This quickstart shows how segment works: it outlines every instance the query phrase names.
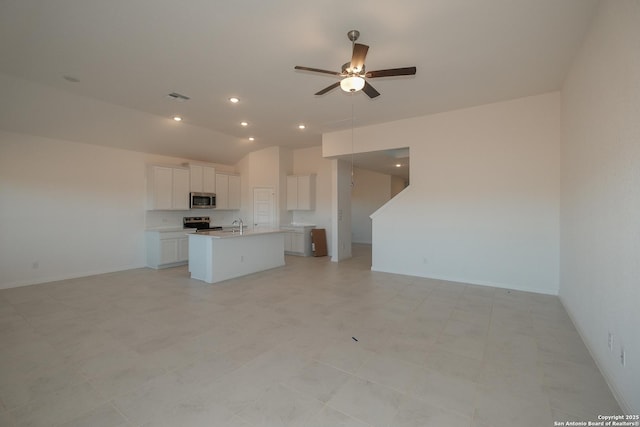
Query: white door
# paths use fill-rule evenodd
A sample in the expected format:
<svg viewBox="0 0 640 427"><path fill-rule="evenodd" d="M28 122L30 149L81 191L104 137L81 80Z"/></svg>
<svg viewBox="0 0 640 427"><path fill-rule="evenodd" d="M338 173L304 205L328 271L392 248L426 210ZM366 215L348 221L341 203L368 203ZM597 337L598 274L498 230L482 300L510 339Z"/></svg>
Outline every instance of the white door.
<svg viewBox="0 0 640 427"><path fill-rule="evenodd" d="M272 227L276 226L275 221L275 193L273 188L254 188L253 193L254 219L254 227Z"/></svg>

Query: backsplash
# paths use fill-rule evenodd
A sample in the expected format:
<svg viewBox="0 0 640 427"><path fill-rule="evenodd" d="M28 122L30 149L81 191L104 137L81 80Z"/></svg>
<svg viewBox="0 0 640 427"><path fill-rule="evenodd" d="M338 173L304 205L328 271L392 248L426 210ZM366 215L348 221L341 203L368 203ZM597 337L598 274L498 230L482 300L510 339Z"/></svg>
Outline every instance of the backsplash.
<svg viewBox="0 0 640 427"><path fill-rule="evenodd" d="M183 223L183 217L196 217L207 216L211 218L211 225L230 225L234 220L238 219L239 211L218 211L214 209L200 209L198 210L174 211L146 211L145 216L145 228L170 227L182 227Z"/></svg>

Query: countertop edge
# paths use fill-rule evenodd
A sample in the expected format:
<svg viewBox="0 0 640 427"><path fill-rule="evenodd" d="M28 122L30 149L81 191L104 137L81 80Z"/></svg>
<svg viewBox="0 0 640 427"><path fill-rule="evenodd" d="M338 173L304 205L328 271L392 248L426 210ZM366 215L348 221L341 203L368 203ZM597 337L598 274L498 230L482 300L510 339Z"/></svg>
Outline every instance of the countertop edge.
<svg viewBox="0 0 640 427"><path fill-rule="evenodd" d="M269 234L286 233L286 230L278 229L264 229L262 230L258 230L244 231L242 234L237 232L221 231L216 231L202 232L190 234L190 236L204 237L218 239L222 239L235 238L256 236Z"/></svg>

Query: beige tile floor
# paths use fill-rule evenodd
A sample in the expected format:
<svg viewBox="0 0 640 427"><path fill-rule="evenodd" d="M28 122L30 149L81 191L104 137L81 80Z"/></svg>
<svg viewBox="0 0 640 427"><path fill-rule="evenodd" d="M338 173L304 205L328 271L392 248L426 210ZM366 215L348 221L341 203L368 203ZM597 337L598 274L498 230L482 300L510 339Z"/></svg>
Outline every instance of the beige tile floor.
<svg viewBox="0 0 640 427"><path fill-rule="evenodd" d="M382 273L370 272L370 247L354 246L354 259L337 264L325 258L286 257L288 266L214 285L190 280L185 267L157 271L142 269L0 291L0 426L223 426L395 427L462 426L467 427L552 426L554 420L594 420L598 414L622 413L557 297Z"/></svg>

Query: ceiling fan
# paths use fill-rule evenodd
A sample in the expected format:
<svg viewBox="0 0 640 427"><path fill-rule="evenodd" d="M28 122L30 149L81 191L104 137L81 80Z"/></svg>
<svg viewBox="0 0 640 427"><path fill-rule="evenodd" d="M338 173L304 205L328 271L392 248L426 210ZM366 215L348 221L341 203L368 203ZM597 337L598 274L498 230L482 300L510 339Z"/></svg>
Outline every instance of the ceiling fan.
<svg viewBox="0 0 640 427"><path fill-rule="evenodd" d="M346 34L353 45L353 51L351 61L342 65L341 72L332 71L314 68L299 66L293 67L297 70L309 71L333 75L341 77L341 80L319 91L314 95L322 95L330 91L339 86L346 92L355 92L361 90L367 94L370 98L375 98L381 94L364 79L395 76L412 75L416 75L416 66L409 67L370 71L365 71L365 60L369 46L355 42L361 34L356 30L351 30Z"/></svg>

